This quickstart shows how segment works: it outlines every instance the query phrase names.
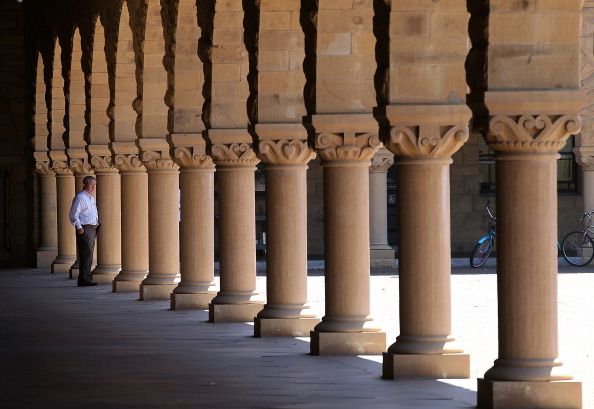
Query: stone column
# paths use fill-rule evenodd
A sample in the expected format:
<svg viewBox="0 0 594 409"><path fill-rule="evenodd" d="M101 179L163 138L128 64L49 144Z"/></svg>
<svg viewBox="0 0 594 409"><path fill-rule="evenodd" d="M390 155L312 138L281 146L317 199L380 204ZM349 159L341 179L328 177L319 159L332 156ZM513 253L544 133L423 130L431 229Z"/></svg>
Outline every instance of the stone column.
<svg viewBox="0 0 594 409"><path fill-rule="evenodd" d="M374 327L370 315L369 193L369 172L370 160L381 145L377 135L377 124L372 115L364 114L339 115L314 115L313 122L316 132L315 148L322 160L324 176L324 227L325 249L325 314L321 322L311 333L311 354L316 355L360 355L381 354L385 349L385 333Z"/></svg>
<svg viewBox="0 0 594 409"><path fill-rule="evenodd" d="M52 265L51 269L52 273L68 273L70 268L76 259L76 239L74 227L70 222L69 217L69 212L75 193L75 188L74 177L65 160L59 161L53 160L52 167L56 175L57 209L58 245L58 254Z"/></svg>
<svg viewBox="0 0 594 409"><path fill-rule="evenodd" d="M581 383L570 381L572 377L564 373L558 358L557 295L557 175L556 162L559 150L564 146L569 135L578 133L580 129L579 109L582 103L582 94L576 90L553 91L492 91L486 93L486 104L490 114L488 144L496 152L498 249L497 260L499 338L499 355L493 367L486 372L484 378L478 380L478 406L486 408L502 407L565 408L581 408Z"/></svg>
<svg viewBox="0 0 594 409"><path fill-rule="evenodd" d="M387 220L387 176L388 170L394 162L394 155L385 148L381 148L373 157L369 171L369 182L370 188L369 192L370 210L370 253L372 265L387 266L394 266L395 250L388 243Z"/></svg>
<svg viewBox="0 0 594 409"><path fill-rule="evenodd" d="M149 271L147 277L142 281L140 289L140 299L146 301L168 299L179 281L180 258L179 251L179 166L169 157L169 146L165 140L142 138L138 140L142 148L142 159L148 174L148 212L149 234Z"/></svg>
<svg viewBox="0 0 594 409"><path fill-rule="evenodd" d="M209 136L212 143L211 154L217 168L217 183L219 206L220 258L220 290L209 306L209 321L214 322L237 322L252 321L262 308L262 302L255 300L256 278L255 186L254 173L258 160L252 148L252 138L245 129L214 129L209 131Z"/></svg>
<svg viewBox="0 0 594 409"><path fill-rule="evenodd" d="M120 172L121 184L121 272L113 279L113 292L124 292L139 291L141 282L147 275L149 266L148 245L148 180L146 170L137 153L119 154L115 155L115 165Z"/></svg>
<svg viewBox="0 0 594 409"><path fill-rule="evenodd" d="M83 187L83 179L88 175L92 175L93 173L90 166L87 162L86 157L83 157L85 154L84 150L75 149L68 149L68 155L70 158L70 168L74 175L75 183L75 194L81 191ZM79 265L78 254L76 254L76 259L69 270L69 278L72 279L78 278L79 270ZM96 262L96 255L93 258L93 266ZM73 152L75 156L72 156Z"/></svg>
<svg viewBox="0 0 594 409"><path fill-rule="evenodd" d="M267 233L267 302L256 318L254 332L256 337L275 336L308 336L320 320L308 313L307 292L307 163L315 157L313 150L308 146L306 129L300 124L259 124L256 128L259 140L259 156L266 165L266 211Z"/></svg>
<svg viewBox="0 0 594 409"><path fill-rule="evenodd" d="M55 173L49 165L49 160L42 161L38 160L36 163L36 170L39 175L40 218L39 221L40 229L39 244L37 250L37 268L51 268L52 262L57 256L57 218L56 177Z"/></svg>
<svg viewBox="0 0 594 409"><path fill-rule="evenodd" d="M175 148L175 159L180 168L181 219L180 228L181 263L181 280L171 295L171 309L186 309L190 308L207 309L216 293L213 288L214 280L214 177L215 167L210 156L206 155L205 148L205 143L201 135L178 135L171 135L172 142L177 146L184 145L188 146Z"/></svg>
<svg viewBox="0 0 594 409"><path fill-rule="evenodd" d="M454 339L451 335L451 292L450 189L449 167L452 162L451 156L466 142L469 136L468 122L472 112L464 105L392 105L387 107L387 116L391 126L390 138L385 145L396 155L399 193L399 222L400 234L399 259L400 334L384 355L383 374L384 378L414 377L447 378L468 378L470 371L469 356L460 349L453 346Z"/></svg>
<svg viewBox="0 0 594 409"><path fill-rule="evenodd" d="M121 232L122 228L121 209L121 189L120 176L117 169L113 164L112 156L106 152L102 155L92 155L91 161L97 181L97 205L99 217L100 228L97 235L97 264L93 272L93 280L98 283L112 283L119 272L121 267Z"/></svg>
<svg viewBox="0 0 594 409"><path fill-rule="evenodd" d="M574 148L576 156L576 162L580 165L582 172L582 187L583 211L586 212L594 210L594 146L582 146Z"/></svg>

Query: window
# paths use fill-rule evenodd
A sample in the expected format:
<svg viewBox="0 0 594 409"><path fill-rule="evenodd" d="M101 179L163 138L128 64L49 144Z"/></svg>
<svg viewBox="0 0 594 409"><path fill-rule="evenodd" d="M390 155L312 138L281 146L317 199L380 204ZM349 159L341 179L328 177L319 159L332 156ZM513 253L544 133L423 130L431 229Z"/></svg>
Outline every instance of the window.
<svg viewBox="0 0 594 409"><path fill-rule="evenodd" d="M570 137L565 145L560 152L560 158L557 164L557 180L558 192L565 193L572 193L577 191L577 167L573 151L574 145L574 137ZM494 151L490 149L482 136L479 141L479 156L480 178L480 194L494 194L496 189L495 164L495 155Z"/></svg>

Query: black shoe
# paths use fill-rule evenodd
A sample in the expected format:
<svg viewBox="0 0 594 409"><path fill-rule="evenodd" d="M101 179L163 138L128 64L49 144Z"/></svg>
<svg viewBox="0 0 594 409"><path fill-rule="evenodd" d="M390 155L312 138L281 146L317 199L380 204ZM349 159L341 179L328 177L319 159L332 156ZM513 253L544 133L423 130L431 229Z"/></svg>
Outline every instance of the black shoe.
<svg viewBox="0 0 594 409"><path fill-rule="evenodd" d="M93 282L82 281L77 283L78 287L91 286L95 286L99 284L95 282Z"/></svg>

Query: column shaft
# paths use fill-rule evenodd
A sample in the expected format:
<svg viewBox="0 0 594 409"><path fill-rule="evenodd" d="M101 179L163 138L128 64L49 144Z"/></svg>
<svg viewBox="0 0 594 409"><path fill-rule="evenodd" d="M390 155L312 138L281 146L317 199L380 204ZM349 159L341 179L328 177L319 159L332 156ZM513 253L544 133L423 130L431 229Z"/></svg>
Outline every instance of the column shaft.
<svg viewBox="0 0 594 409"><path fill-rule="evenodd" d="M75 186L73 174L57 174L56 179L57 205L58 248L58 255L52 264L52 273L60 272L67 273L76 259L76 238L74 228L70 222L69 217L69 213L72 201L75 195Z"/></svg>
<svg viewBox="0 0 594 409"><path fill-rule="evenodd" d="M143 280L140 291L142 300L161 299L169 299L171 293L179 280L179 187L179 172L175 169L156 170L148 169L148 210L149 232L149 272L147 277Z"/></svg>
<svg viewBox="0 0 594 409"><path fill-rule="evenodd" d="M369 174L369 181L370 213L370 242L372 251L376 247L384 247L388 245L387 224L387 187L386 185L387 171L371 171Z"/></svg>
<svg viewBox="0 0 594 409"><path fill-rule="evenodd" d="M57 255L57 207L56 184L56 177L54 173L40 174L39 180L40 196L40 240L37 252L37 268L49 268Z"/></svg>
<svg viewBox="0 0 594 409"><path fill-rule="evenodd" d="M583 203L584 209L583 207L584 212L588 212L594 209L594 170L582 168L583 170L582 176L583 175Z"/></svg>
<svg viewBox="0 0 594 409"><path fill-rule="evenodd" d="M181 281L172 294L172 309L189 308L199 308L206 309L215 294L211 289L214 278L214 167L198 169L181 169L180 178L181 202L181 223L180 227L181 253Z"/></svg>
<svg viewBox="0 0 594 409"><path fill-rule="evenodd" d="M120 176L116 171L111 172L96 172L97 186L97 205L99 216L99 221L101 226L97 236L97 265L93 272L94 281L101 283L111 283L118 273L121 267L121 232L122 228L121 223L121 191Z"/></svg>
<svg viewBox="0 0 594 409"><path fill-rule="evenodd" d="M149 262L148 255L148 180L146 172L121 172L121 241L121 271L115 278L113 284L114 292L127 291L138 291L140 283L145 277L148 271Z"/></svg>

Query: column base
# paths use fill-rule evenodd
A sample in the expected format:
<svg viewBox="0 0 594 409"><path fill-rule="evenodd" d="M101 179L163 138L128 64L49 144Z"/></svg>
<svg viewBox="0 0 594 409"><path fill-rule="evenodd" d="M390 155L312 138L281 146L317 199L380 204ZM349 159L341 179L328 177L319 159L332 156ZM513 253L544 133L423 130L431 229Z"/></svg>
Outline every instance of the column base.
<svg viewBox="0 0 594 409"><path fill-rule="evenodd" d="M582 393L581 382L570 381L493 381L480 378L478 379L477 406L481 409L518 409L522 408L547 409L582 409Z"/></svg>
<svg viewBox="0 0 594 409"><path fill-rule="evenodd" d="M260 311L263 309L264 305L261 301L256 303L232 304L217 304L209 303L209 322L252 322Z"/></svg>
<svg viewBox="0 0 594 409"><path fill-rule="evenodd" d="M115 280L115 278L112 282L112 291L115 292L139 292L141 283L142 280L136 281L131 281Z"/></svg>
<svg viewBox="0 0 594 409"><path fill-rule="evenodd" d="M191 294L187 294L177 293L174 292L170 294L171 306L171 310L190 309L201 309L205 310L209 308L210 303L216 294L216 292L195 293Z"/></svg>
<svg viewBox="0 0 594 409"><path fill-rule="evenodd" d="M73 258L72 260L58 261L54 261L51 266L51 273L65 273L69 274L70 269L75 260Z"/></svg>
<svg viewBox="0 0 594 409"><path fill-rule="evenodd" d="M102 284L107 284L112 283L114 279L118 274L120 270L119 264L114 266L96 266L92 271L93 281Z"/></svg>
<svg viewBox="0 0 594 409"><path fill-rule="evenodd" d="M72 279L77 279L79 275L79 268L72 268L72 266L69 270L69 278Z"/></svg>
<svg viewBox="0 0 594 409"><path fill-rule="evenodd" d="M163 300L169 300L172 292L177 286L177 284L140 284L140 301Z"/></svg>
<svg viewBox="0 0 594 409"><path fill-rule="evenodd" d="M321 320L317 318L262 318L256 317L254 320L254 337L309 337L314 328Z"/></svg>
<svg viewBox="0 0 594 409"><path fill-rule="evenodd" d="M324 332L312 331L310 334L311 338L310 349L310 355L380 355L386 351L386 332Z"/></svg>
<svg viewBox="0 0 594 409"><path fill-rule="evenodd" d="M56 259L57 255L57 249L52 250L38 250L37 255L36 264L37 268L50 269L54 260Z"/></svg>
<svg viewBox="0 0 594 409"><path fill-rule="evenodd" d="M456 353L452 354L401 354L383 353L383 371L382 376L384 379L407 378L455 379L468 379L470 376L470 356L467 354Z"/></svg>

